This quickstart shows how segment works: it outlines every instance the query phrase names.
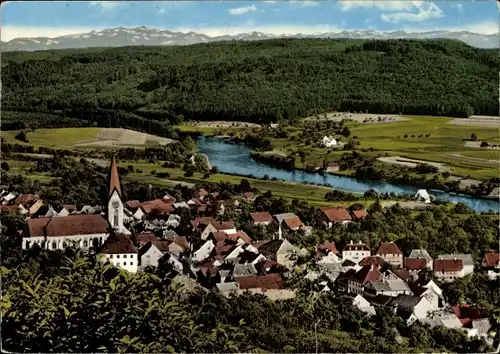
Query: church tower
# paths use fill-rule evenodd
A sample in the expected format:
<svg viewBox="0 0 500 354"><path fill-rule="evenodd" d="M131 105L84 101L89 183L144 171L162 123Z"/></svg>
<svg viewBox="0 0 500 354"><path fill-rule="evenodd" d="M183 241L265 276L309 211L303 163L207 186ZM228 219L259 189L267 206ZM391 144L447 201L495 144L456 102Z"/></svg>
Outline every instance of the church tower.
<svg viewBox="0 0 500 354"><path fill-rule="evenodd" d="M130 232L125 228L123 224L124 220L124 207L122 199L120 183L116 162L114 156L111 161L109 177L108 202L107 208L108 220L111 226L116 232L126 234L130 234Z"/></svg>

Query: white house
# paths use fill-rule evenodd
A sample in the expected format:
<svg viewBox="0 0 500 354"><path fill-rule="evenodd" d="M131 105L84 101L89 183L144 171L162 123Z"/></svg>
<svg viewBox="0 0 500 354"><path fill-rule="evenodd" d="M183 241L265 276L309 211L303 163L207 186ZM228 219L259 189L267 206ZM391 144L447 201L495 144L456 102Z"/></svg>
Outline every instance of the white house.
<svg viewBox="0 0 500 354"><path fill-rule="evenodd" d="M429 203L431 203L431 197L425 189L422 189L418 190L414 197L418 202Z"/></svg>
<svg viewBox="0 0 500 354"><path fill-rule="evenodd" d="M164 253L157 248L151 241L142 246L139 250L138 254L140 263L140 269L144 269L148 266L157 267L159 259L163 257Z"/></svg>
<svg viewBox="0 0 500 354"><path fill-rule="evenodd" d="M196 251L193 253L192 260L195 262L201 262L208 258L212 252L214 250L215 246L211 239L207 241L207 242Z"/></svg>
<svg viewBox="0 0 500 354"><path fill-rule="evenodd" d="M454 260L458 259L462 260L463 264L463 275L461 276L465 276L474 272L474 262L471 254L447 254L445 255L440 255L436 258L442 260Z"/></svg>
<svg viewBox="0 0 500 354"><path fill-rule="evenodd" d="M104 262L108 261L117 268L120 268L132 273L136 273L139 267L138 252L130 240L126 235L118 234L112 234L106 241L101 249L102 259Z"/></svg>
<svg viewBox="0 0 500 354"><path fill-rule="evenodd" d="M337 140L332 137L323 136L322 141L321 141L323 146L326 147L334 147L338 145Z"/></svg>
<svg viewBox="0 0 500 354"><path fill-rule="evenodd" d="M350 244L345 245L344 249L342 251L342 257L343 261L348 260L352 261L356 264L363 259L370 256L371 252L370 248L366 244L359 242L355 244L351 239Z"/></svg>
<svg viewBox="0 0 500 354"><path fill-rule="evenodd" d="M376 313L374 306L369 302L362 296L359 294L354 297L353 301L353 305L355 306L361 311L367 314L368 315L375 315Z"/></svg>

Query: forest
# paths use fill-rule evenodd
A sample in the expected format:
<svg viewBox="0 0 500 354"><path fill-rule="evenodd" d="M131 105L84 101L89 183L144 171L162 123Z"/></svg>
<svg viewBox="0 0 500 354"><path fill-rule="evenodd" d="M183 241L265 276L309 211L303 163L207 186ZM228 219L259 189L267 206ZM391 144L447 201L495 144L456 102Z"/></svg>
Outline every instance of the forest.
<svg viewBox="0 0 500 354"><path fill-rule="evenodd" d="M263 123L294 119L328 111L341 111L467 117L471 115L498 115L497 95L499 58L495 50L478 49L457 41L441 40L406 40L366 41L314 39L278 39L266 41L209 43L188 46L142 47L4 53L2 63L2 129L21 129L25 127L83 126L128 127L168 137L175 133L170 127L185 120L239 120Z"/></svg>

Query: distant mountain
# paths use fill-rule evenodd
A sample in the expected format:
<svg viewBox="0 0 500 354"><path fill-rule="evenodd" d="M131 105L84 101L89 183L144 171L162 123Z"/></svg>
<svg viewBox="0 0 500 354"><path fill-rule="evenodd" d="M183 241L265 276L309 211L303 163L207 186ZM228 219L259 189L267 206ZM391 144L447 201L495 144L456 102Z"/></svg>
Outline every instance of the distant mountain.
<svg viewBox="0 0 500 354"><path fill-rule="evenodd" d="M121 27L99 31L49 38L45 37L27 38L17 38L7 42L0 42L0 51L25 51L74 48L101 47L115 47L141 45L185 45L230 40L259 40L275 38L325 38L372 39L434 39L439 38L460 40L472 46L482 48L499 48L499 35L486 35L463 31L459 32L444 31L422 32L407 32L403 31L383 32L369 30L357 31L344 31L337 33L332 32L317 34L276 35L257 32L211 37L204 34L192 32L185 33L166 30L150 29L144 26L135 28L125 28Z"/></svg>

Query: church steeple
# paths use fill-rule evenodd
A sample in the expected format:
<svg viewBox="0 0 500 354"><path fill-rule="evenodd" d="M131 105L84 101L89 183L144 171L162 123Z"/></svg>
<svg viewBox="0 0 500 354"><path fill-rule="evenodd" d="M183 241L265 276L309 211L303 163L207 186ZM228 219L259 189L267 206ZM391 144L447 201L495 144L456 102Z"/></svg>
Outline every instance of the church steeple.
<svg viewBox="0 0 500 354"><path fill-rule="evenodd" d="M119 176L115 159L115 157L113 156L110 167L109 182L108 198L110 198L114 191L116 190L120 198L121 198L121 190Z"/></svg>

